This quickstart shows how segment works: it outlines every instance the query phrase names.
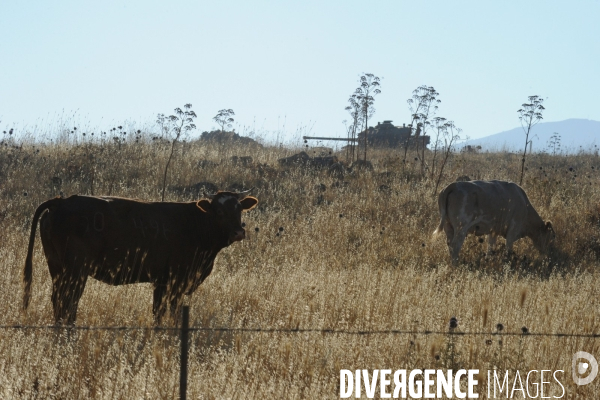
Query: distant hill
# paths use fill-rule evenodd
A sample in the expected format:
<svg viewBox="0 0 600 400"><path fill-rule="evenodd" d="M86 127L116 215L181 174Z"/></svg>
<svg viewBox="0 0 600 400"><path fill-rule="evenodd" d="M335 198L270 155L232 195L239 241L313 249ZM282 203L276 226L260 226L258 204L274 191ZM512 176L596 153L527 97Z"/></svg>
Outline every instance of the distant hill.
<svg viewBox="0 0 600 400"><path fill-rule="evenodd" d="M556 132L561 136L561 148L562 152L571 153L581 151L592 152L600 147L600 122L598 121L583 119L569 119L564 121L552 122L541 122L534 126L530 134L530 138L533 142L532 149L535 152L548 151L548 146L551 136ZM518 127L513 129L481 138L469 140L459 146L481 146L483 151L487 150L494 151L502 150L513 151L522 151L525 140L525 134L522 128Z"/></svg>

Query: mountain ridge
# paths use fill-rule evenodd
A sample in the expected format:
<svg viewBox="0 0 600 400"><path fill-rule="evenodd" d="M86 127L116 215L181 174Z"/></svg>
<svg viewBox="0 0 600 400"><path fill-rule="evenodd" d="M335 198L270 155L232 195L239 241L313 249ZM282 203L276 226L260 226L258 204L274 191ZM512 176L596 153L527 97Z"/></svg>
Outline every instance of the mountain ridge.
<svg viewBox="0 0 600 400"><path fill-rule="evenodd" d="M600 121L586 119L573 118L565 120L550 122L541 122L532 127L529 139L532 140L532 152L551 152L553 151L549 146L550 137L555 133L560 134L560 151L563 153L571 153L580 151L589 152L594 152L600 144ZM481 146L483 151L497 151L501 150L510 151L523 151L523 147L525 143L525 133L522 127L517 127L512 129L484 137L475 139L471 139L461 143L461 147L469 145L474 146Z"/></svg>

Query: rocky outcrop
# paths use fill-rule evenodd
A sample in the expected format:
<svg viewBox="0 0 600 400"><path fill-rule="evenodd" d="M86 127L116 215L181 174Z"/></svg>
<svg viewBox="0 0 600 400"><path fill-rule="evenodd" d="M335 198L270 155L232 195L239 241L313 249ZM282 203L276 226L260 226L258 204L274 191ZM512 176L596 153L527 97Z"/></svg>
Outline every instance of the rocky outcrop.
<svg viewBox="0 0 600 400"><path fill-rule="evenodd" d="M206 132L206 131L201 134L200 140L205 141L211 141L219 143L235 143L252 146L263 147L262 145L255 140L251 138L242 136L232 131L231 132L216 130L217 131Z"/></svg>
<svg viewBox="0 0 600 400"><path fill-rule="evenodd" d="M278 162L281 166L303 166L321 168L326 168L338 162L337 156L332 156L310 157L306 152L302 151L301 152L291 156L279 159Z"/></svg>

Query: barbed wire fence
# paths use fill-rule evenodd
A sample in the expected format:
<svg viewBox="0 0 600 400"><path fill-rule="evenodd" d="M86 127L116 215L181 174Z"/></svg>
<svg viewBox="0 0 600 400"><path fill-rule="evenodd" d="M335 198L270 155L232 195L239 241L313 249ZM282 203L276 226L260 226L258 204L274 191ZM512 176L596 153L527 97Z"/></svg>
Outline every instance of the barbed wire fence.
<svg viewBox="0 0 600 400"><path fill-rule="evenodd" d="M521 332L505 332L502 324L496 325L496 331L489 332L479 331L458 331L455 317L450 320L449 330L403 330L393 329L371 330L354 330L318 328L274 328L248 327L244 328L220 327L189 327L189 306L182 306L181 326L177 327L158 326L154 327L140 326L72 326L50 325L23 325L19 324L9 325L0 325L0 330L30 330L77 331L142 331L147 332L152 331L156 332L165 331L179 332L180 340L180 400L187 400L188 353L189 337L190 332L221 332L244 333L285 333L290 334L309 333L349 335L367 336L372 335L422 335L471 336L517 336L522 338L531 337L582 338L600 338L600 333L563 333L531 332L525 327L521 328Z"/></svg>

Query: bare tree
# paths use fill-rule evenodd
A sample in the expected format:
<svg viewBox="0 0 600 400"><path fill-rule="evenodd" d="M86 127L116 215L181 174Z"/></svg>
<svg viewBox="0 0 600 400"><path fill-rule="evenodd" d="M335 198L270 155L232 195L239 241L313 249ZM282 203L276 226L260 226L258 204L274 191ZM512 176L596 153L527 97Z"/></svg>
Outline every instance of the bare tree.
<svg viewBox="0 0 600 400"><path fill-rule="evenodd" d="M222 134L224 131L225 127L230 128L231 128L232 124L234 120L233 116L235 115L234 111L231 109L223 109L218 111L218 113L213 119L221 128Z"/></svg>
<svg viewBox="0 0 600 400"><path fill-rule="evenodd" d="M417 156L421 162L421 173L424 174L425 168L425 159L424 155L425 149L425 136L431 125L430 119L434 117L438 108L438 104L442 101L438 99L439 93L431 86L422 85L413 91L412 98L407 100L411 114L412 121L410 126L414 132L414 137ZM405 153L404 158L406 161L406 155L408 148L408 141L405 146ZM421 154L419 154L419 145L421 145ZM422 140L418 139L422 136Z"/></svg>
<svg viewBox="0 0 600 400"><path fill-rule="evenodd" d="M368 120L374 114L375 110L373 106L374 102L374 96L380 93L380 78L370 73L365 73L360 78L360 85L352 96L356 102L360 104L360 114L363 121L364 143L364 160L367 161L368 128Z"/></svg>
<svg viewBox="0 0 600 400"><path fill-rule="evenodd" d="M447 125L448 121L442 117L436 117L432 119L433 130L435 133L435 138L432 144L433 149L433 153L432 162L430 173L430 179L433 179L435 174L437 157L439 150L441 150L441 142L440 138L443 138L444 134L447 129Z"/></svg>
<svg viewBox="0 0 600 400"><path fill-rule="evenodd" d="M522 104L522 108L517 111L519 115L519 119L526 136L524 149L521 161L521 172L519 181L519 185L522 185L524 174L524 168L527 151L527 147L531 142L529 139L532 127L542 120L543 116L542 114L545 109L543 106L543 99L536 95L528 96L528 103Z"/></svg>
<svg viewBox="0 0 600 400"><path fill-rule="evenodd" d="M351 104L344 109L348 111L352 118L352 124L347 128L348 130L349 139L353 139L349 143L350 148L351 152L351 161L354 161L356 145L356 141L355 143L357 129L359 125L359 121L361 114L361 104L357 101L356 94L354 94L349 97L348 102Z"/></svg>
<svg viewBox="0 0 600 400"><path fill-rule="evenodd" d="M163 184L161 201L164 201L165 195L167 173L174 151L175 145L183 133L187 133L191 130L197 128L196 127L192 120L197 117L194 111L191 110L192 105L188 103L184 105L184 110L178 107L174 110L175 114L167 117L163 114L159 114L157 118L157 122L161 127L163 134L170 135L173 137L170 154L165 167L163 179Z"/></svg>
<svg viewBox="0 0 600 400"><path fill-rule="evenodd" d="M560 145L561 140L561 136L558 132L554 132L552 136L550 138L548 142L548 148L551 150L553 155L556 155L557 150L560 151L561 143Z"/></svg>
<svg viewBox="0 0 600 400"><path fill-rule="evenodd" d="M441 136L444 144L441 150L441 162L433 194L435 196L442 178L444 168L452 152L457 141L461 140L460 134L463 131L455 126L453 121L445 121L440 127L439 133Z"/></svg>

